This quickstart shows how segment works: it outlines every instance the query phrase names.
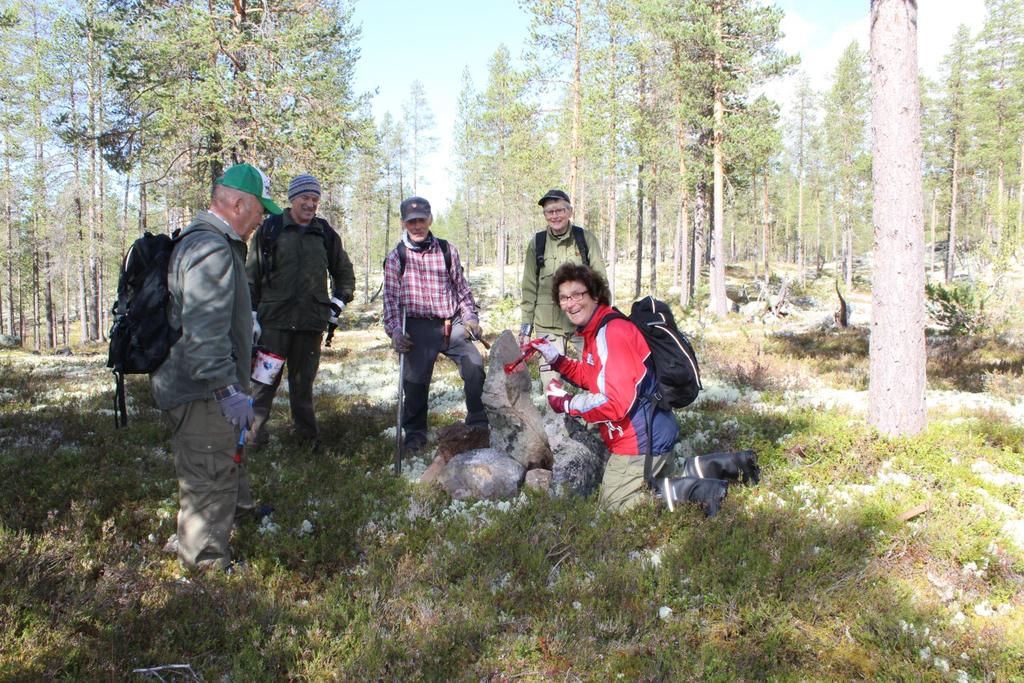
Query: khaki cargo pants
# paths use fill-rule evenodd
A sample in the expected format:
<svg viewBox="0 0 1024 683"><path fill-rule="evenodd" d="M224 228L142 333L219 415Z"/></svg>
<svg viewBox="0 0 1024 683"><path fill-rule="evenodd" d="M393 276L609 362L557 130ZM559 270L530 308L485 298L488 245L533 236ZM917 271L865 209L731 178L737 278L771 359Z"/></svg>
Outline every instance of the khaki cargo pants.
<svg viewBox="0 0 1024 683"><path fill-rule="evenodd" d="M611 454L607 463L599 492L599 499L601 503L614 510L625 511L642 501L644 496L650 492L650 488L643 479L645 455L623 455ZM675 469L675 461L672 452L653 456L652 467L652 477L671 476Z"/></svg>
<svg viewBox="0 0 1024 683"><path fill-rule="evenodd" d="M188 403L164 412L172 428L171 442L179 488L180 507L177 520L178 556L182 563L189 568L226 567L230 564L229 536L237 513L254 508L245 465L233 462L239 434L225 419L216 400L212 398Z"/></svg>

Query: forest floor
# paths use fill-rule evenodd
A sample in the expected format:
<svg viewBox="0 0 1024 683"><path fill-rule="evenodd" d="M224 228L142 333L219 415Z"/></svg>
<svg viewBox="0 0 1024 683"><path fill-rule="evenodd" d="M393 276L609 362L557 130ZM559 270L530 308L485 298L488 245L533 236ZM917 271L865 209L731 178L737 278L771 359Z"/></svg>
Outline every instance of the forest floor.
<svg viewBox="0 0 1024 683"><path fill-rule="evenodd" d="M130 426L115 431L104 350L96 347L65 357L6 352L0 366L0 680L142 680L135 670L184 665L157 671L168 680L458 680L462 681L895 680L1024 680L1024 404L1019 403L1024 353L1015 306L1022 292L1006 283L1024 280L1011 270L985 304L987 327L969 336L929 333L928 429L916 438L882 439L866 423L870 294L864 281L854 281L852 327L838 330L831 322L836 299L830 276L789 288L789 315L778 319L680 317L680 326L694 337L706 386L697 403L676 413L682 428L678 456L752 447L763 469L760 486L732 487L720 514L707 520L695 508L668 512L652 501L627 514L608 513L591 501L526 493L511 502L464 504L416 481L432 454L408 462L400 478L392 474L397 366L379 322L379 304L353 305L322 361L316 396L326 452L313 457L288 436L286 392L275 403L270 447L248 457L255 495L276 507L271 517L237 528L232 544L241 563L229 574L189 574L162 547L174 530L177 494L167 430L151 403L145 378L129 378ZM431 426L439 427L464 417L460 382L452 364L440 360L431 391ZM493 272L472 276L489 334L518 324L516 301L496 299ZM730 271L730 291L755 291L746 270Z"/></svg>

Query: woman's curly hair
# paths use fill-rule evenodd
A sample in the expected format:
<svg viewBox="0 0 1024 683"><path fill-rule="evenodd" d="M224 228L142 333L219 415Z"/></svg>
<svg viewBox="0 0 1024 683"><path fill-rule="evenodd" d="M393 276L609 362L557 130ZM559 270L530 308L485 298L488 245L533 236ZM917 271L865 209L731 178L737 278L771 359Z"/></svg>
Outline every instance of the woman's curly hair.
<svg viewBox="0 0 1024 683"><path fill-rule="evenodd" d="M557 269L553 277L551 294L555 305L559 305L559 288L564 282L576 281L584 284L589 295L601 304L610 305L610 291L604 278L597 272L586 266L572 263L565 263Z"/></svg>

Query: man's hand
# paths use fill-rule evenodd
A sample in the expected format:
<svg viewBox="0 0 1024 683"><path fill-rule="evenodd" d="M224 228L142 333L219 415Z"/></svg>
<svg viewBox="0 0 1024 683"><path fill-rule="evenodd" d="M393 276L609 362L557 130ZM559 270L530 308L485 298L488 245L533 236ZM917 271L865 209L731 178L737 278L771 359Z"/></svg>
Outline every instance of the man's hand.
<svg viewBox="0 0 1024 683"><path fill-rule="evenodd" d="M547 386L546 395L550 406L555 413L567 413L572 396L564 390L560 381L556 379L552 379Z"/></svg>
<svg viewBox="0 0 1024 683"><path fill-rule="evenodd" d="M413 343L409 335L397 329L392 336L392 347L399 353L407 353L413 349Z"/></svg>
<svg viewBox="0 0 1024 683"><path fill-rule="evenodd" d="M262 330L257 318L257 312L252 310L253 336L253 344L256 344L261 336Z"/></svg>
<svg viewBox="0 0 1024 683"><path fill-rule="evenodd" d="M476 340L482 340L483 331L478 322L465 322L464 326L470 338Z"/></svg>
<svg viewBox="0 0 1024 683"><path fill-rule="evenodd" d="M330 305L332 314L329 320L330 324L338 325L338 318L343 310L345 309L345 303L339 299L331 296Z"/></svg>
<svg viewBox="0 0 1024 683"><path fill-rule="evenodd" d="M530 345L540 353L547 363L554 364L562 354L551 342L546 339L531 340Z"/></svg>
<svg viewBox="0 0 1024 683"><path fill-rule="evenodd" d="M234 426L242 430L246 430L253 424L255 417L250 396L244 392L239 384L232 384L214 392L225 419Z"/></svg>
<svg viewBox="0 0 1024 683"><path fill-rule="evenodd" d="M525 323L521 325L520 331L518 337L518 342L520 346L521 346L528 342L532 333L533 324Z"/></svg>

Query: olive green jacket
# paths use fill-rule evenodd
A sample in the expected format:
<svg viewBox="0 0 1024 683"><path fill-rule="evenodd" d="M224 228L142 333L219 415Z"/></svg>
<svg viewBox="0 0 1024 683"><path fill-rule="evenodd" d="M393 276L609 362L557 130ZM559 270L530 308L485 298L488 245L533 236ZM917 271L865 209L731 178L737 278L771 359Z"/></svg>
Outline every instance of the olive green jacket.
<svg viewBox="0 0 1024 683"><path fill-rule="evenodd" d="M537 331L567 334L572 333L575 327L552 299L551 290L554 273L561 264L568 262L582 264L582 257L577 249L571 227L560 237L554 236L549 227L544 252L544 265L538 278L536 258L536 236L531 236L526 253L521 288L522 292L521 311L523 324L534 325L535 337ZM606 269L598 238L592 232L584 230L585 241L588 246L590 267L606 277Z"/></svg>
<svg viewBox="0 0 1024 683"><path fill-rule="evenodd" d="M168 410L191 401L212 398L214 390L236 383L248 391L251 365L252 327L250 296L245 274L246 244L226 223L212 213L204 211L197 214L174 248L168 267L169 323L182 331L182 336L171 348L168 357L150 377L153 394L159 409Z"/></svg>
<svg viewBox="0 0 1024 683"><path fill-rule="evenodd" d="M315 217L309 226L300 226L293 221L290 208L282 215L283 226L277 233L276 243L268 259L264 252L264 237L274 218L270 218L256 231L246 265L253 307L261 327L297 331L324 331L331 316L330 297L327 286L328 275L331 279L333 296L348 304L353 299L355 282L353 266L338 237L326 240L324 231L333 229L325 219Z"/></svg>

